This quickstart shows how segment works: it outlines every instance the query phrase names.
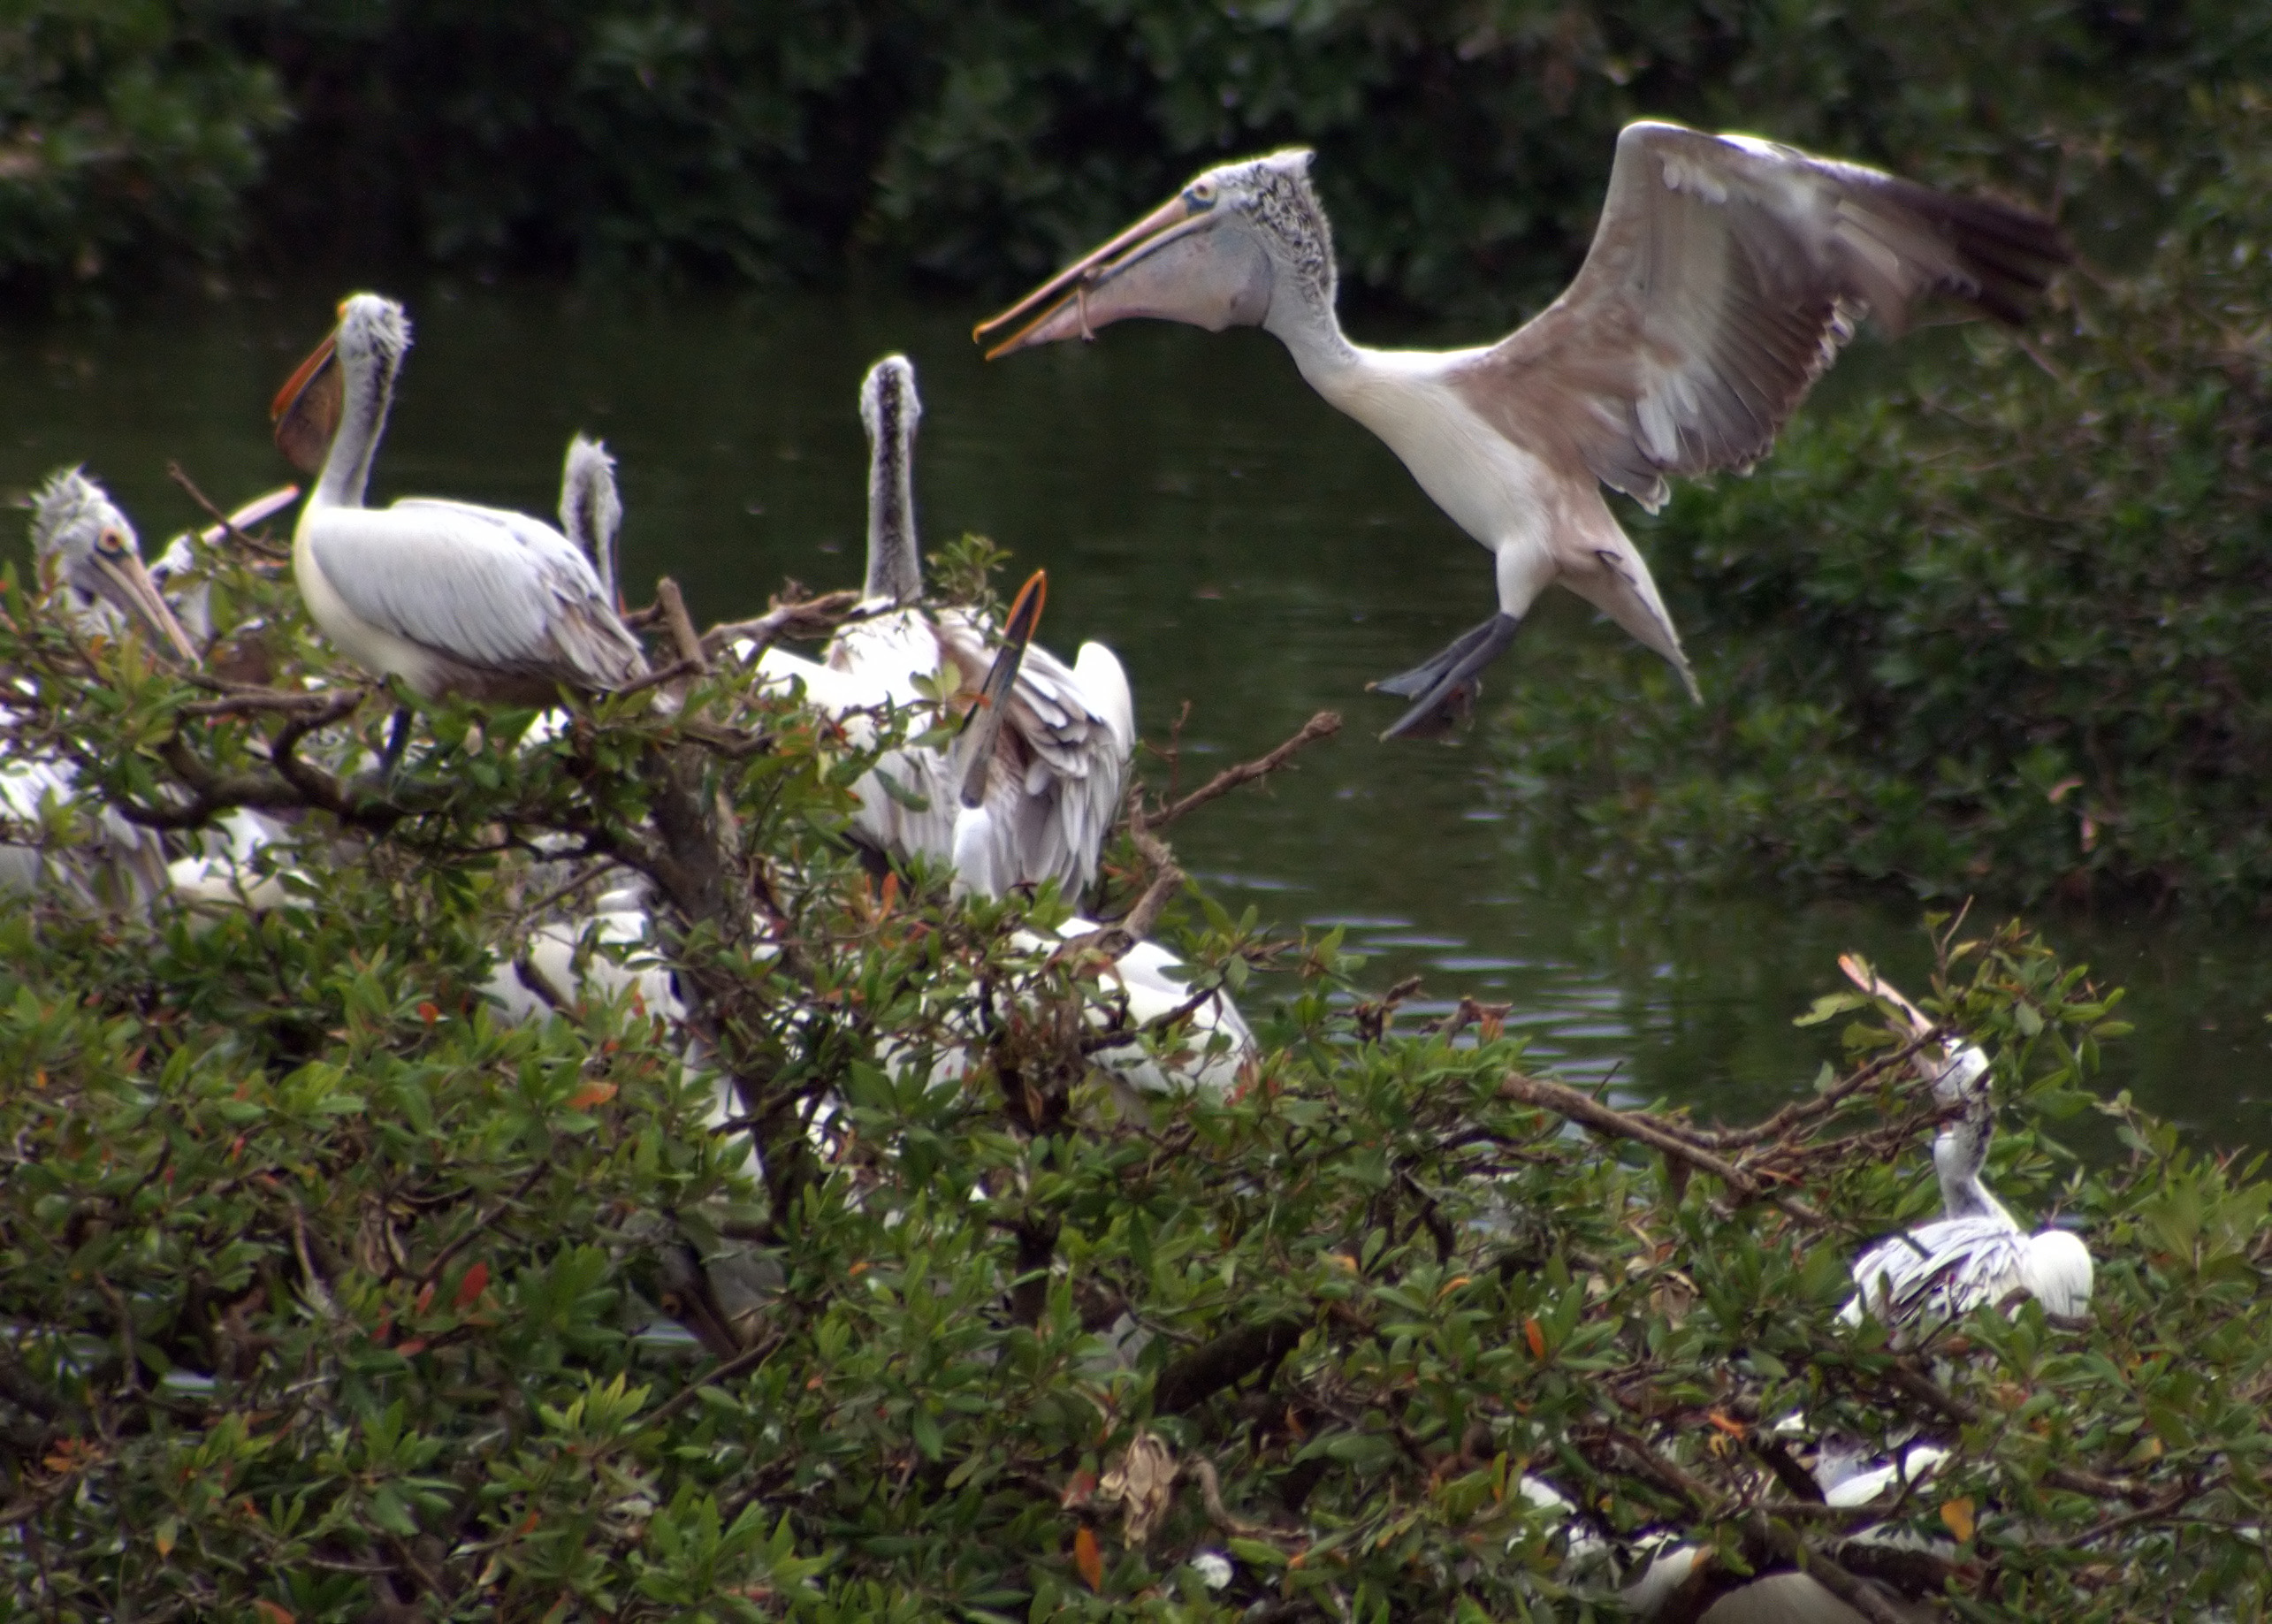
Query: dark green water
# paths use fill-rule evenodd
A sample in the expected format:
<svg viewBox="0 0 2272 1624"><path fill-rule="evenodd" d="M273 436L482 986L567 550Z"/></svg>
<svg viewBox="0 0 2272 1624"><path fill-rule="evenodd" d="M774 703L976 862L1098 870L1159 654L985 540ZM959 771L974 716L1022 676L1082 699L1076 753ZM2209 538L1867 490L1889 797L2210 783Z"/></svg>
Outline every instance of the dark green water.
<svg viewBox="0 0 2272 1624"><path fill-rule="evenodd" d="M374 495L448 494L550 513L565 438L577 428L605 436L621 459L628 578L674 573L705 620L755 610L785 575L818 588L858 583L865 463L855 393L866 365L894 348L916 360L926 404L917 498L926 538L978 530L1052 575L1046 640L1066 652L1088 637L1111 643L1129 667L1146 736L1159 742L1186 702L1186 779L1275 743L1319 708L1342 710L1350 726L1268 790L1219 803L1174 831L1178 854L1230 903L1288 924L1344 922L1376 985L1423 973L1430 1009L1465 993L1508 1003L1542 1062L1733 1116L1767 1109L1808 1084L1832 1040L1788 1022L1836 980L1836 954L1857 949L1920 988L1928 956L1918 909L1904 903L1755 897L1634 905L1515 854L1495 817L1484 744L1382 746L1372 736L1397 713L1363 684L1415 662L1489 608L1487 557L1431 507L1384 447L1311 395L1272 339L1132 324L1094 347L1063 347L985 366L966 335L974 310L847 297L577 298L556 290L431 289L410 301L418 338L378 466ZM109 325L0 328L0 493L18 493L57 465L81 460L125 501L151 545L196 517L163 470L176 457L221 500L240 499L287 476L267 439L266 400L329 321L331 294L214 306ZM2182 921L2119 924L2047 915L2038 921L2064 954L2128 988L2138 1034L2109 1051L2106 1079L2220 1146L2272 1144L2272 985L2256 934ZM1487 714L1567 641L1619 636L1559 594L1496 671Z"/></svg>

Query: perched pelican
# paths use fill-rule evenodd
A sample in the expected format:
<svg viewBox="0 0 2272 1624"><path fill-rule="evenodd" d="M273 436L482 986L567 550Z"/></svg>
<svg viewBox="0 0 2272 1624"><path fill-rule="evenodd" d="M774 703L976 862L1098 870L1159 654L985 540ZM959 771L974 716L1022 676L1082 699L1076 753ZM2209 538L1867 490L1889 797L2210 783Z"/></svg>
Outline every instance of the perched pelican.
<svg viewBox="0 0 2272 1624"><path fill-rule="evenodd" d="M1784 1571L1730 1583L1699 1613L1684 1612L1702 1624L1864 1624L1864 1616L1807 1574ZM1933 1445L1914 1445L1902 1451L1898 1461L1868 1461L1826 1449L1814 1474L1828 1506L1848 1509L1866 1506L1889 1492L1929 1479L1948 1455L1946 1450ZM1697 1563L1707 1554L1698 1546L1681 1545L1658 1557L1619 1597L1636 1619L1658 1618L1693 1582L1711 1582L1696 1574ZM1922 1605L1904 1601L1880 1589L1877 1598L1902 1620L1928 1620L1940 1616ZM1691 1607L1704 1597L1687 1597Z"/></svg>
<svg viewBox="0 0 2272 1624"><path fill-rule="evenodd" d="M1109 648L1085 643L1071 667L1040 647L1025 647L997 702L1003 722L985 783L990 808L987 885L996 889L1055 879L1069 899L1094 881L1100 848L1117 817L1134 736L1132 700L1125 671ZM995 660L987 625L965 610L926 611L919 606L924 585L911 491L912 450L920 410L911 364L896 355L877 362L862 384L861 414L871 444L867 560L863 604L817 662L771 649L760 657L759 672L776 689L801 681L808 700L838 717L919 704L944 672L962 692L980 689ZM911 747L889 752L859 784L855 833L884 855L921 854L942 862L955 858L960 789L946 754Z"/></svg>
<svg viewBox="0 0 2272 1624"><path fill-rule="evenodd" d="M34 841L0 841L0 895L26 894L57 882L90 902L118 908L143 907L167 885L167 851L159 833L128 821L111 806L82 793L74 763L50 756L11 753L0 762L0 818L42 834ZM102 486L74 467L57 473L34 495L30 529L36 574L74 631L84 637L113 637L137 624L159 637L187 661L195 662L196 650L143 566L134 528ZM58 854L48 833L52 816L66 810L80 821L80 838Z"/></svg>
<svg viewBox="0 0 2272 1624"><path fill-rule="evenodd" d="M1884 173L1760 140L1644 120L1623 129L1593 242L1576 278L1549 308L1496 346L1440 352L1365 349L1346 340L1335 316L1336 269L1327 220L1308 179L1312 154L1297 149L1205 171L1172 200L976 330L981 342L1037 309L1033 318L993 344L989 358L1140 315L1208 327L1260 324L1280 339L1313 388L1384 439L1441 509L1495 555L1498 612L1415 669L1374 686L1414 702L1387 736L1433 728L1473 702L1481 670L1506 648L1540 591L1556 582L1577 593L1674 666L1694 697L1695 681L1647 567L1602 497L1605 484L1654 508L1667 496L1666 478L1754 463L1867 312L1898 331L1920 296L1938 291L2011 322L2070 252L2049 222L1997 202L1944 194Z"/></svg>
<svg viewBox="0 0 2272 1624"><path fill-rule="evenodd" d="M400 305L364 293L342 301L339 326L286 382L273 405L278 446L313 473L312 448L328 439L316 482L303 507L293 547L295 576L313 619L339 649L375 675L396 675L427 698L447 694L538 706L553 704L562 688L590 691L621 688L649 671L638 643L618 619L591 561L560 532L529 515L454 500L404 498L383 511L362 507L370 467L411 335Z"/></svg>
<svg viewBox="0 0 2272 1624"><path fill-rule="evenodd" d="M1841 1320L1857 1324L1865 1310L1901 1331L1922 1318L1944 1322L2001 1302L2017 1291L2034 1297L2051 1313L2074 1316L2087 1309L2093 1282L2093 1264L2085 1243L2062 1230L2026 1233L1981 1179L1991 1130L1988 1063L1975 1045L1960 1042L1944 1056L1930 1045L1919 1050L1915 1063L1941 1105L1959 1112L1937 1133L1933 1153L1944 1216L1873 1244L1856 1259L1852 1270L1858 1294L1841 1309ZM1895 1003L1917 1039L1930 1034L1933 1023L1856 959L1841 963L1857 985Z"/></svg>
<svg viewBox="0 0 2272 1624"><path fill-rule="evenodd" d="M55 474L33 497L31 530L36 568L42 581L61 592L70 622L82 634L113 635L124 626L137 622L160 637L186 661L195 662L198 651L145 568L133 527L102 486L74 467Z"/></svg>
<svg viewBox="0 0 2272 1624"><path fill-rule="evenodd" d="M1179 1046L1164 1064L1135 1039L1099 1051L1094 1059L1115 1080L1140 1093L1170 1094L1194 1086L1222 1094L1235 1086L1242 1064L1256 1051L1252 1032L1227 993L1219 989L1195 1003L1181 961L1157 943L1140 939L1116 957L1098 952L1093 969L1101 986L1110 985L1124 1025L1139 1029L1180 1015ZM1045 600L1047 578L1039 571L1021 589L1003 622L1003 644L968 715L955 752L956 808L952 845L957 890L997 897L1020 881L1017 842L1003 820L1018 811L995 789L1000 773L1001 743L1013 718L1007 696L1015 691L1020 661L1032 654L1031 639ZM1018 944L1041 952L1081 951L1079 940L1100 930L1095 923L1075 916L1054 932L1028 929L1018 933Z"/></svg>
<svg viewBox="0 0 2272 1624"><path fill-rule="evenodd" d="M573 437L564 458L560 509L561 532L591 560L605 599L611 605L621 604L617 570L617 538L623 513L614 476L615 461L602 442L593 441L579 433Z"/></svg>

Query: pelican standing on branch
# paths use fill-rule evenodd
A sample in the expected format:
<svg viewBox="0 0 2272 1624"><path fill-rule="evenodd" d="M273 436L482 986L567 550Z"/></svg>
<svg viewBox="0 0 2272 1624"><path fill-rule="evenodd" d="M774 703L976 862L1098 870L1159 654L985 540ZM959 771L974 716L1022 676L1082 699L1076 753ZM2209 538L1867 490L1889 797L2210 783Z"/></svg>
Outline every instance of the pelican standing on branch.
<svg viewBox="0 0 2272 1624"><path fill-rule="evenodd" d="M526 515L450 499L402 499L385 510L363 507L364 490L411 333L399 304L362 293L341 302L339 326L288 380L273 404L279 448L317 479L303 507L293 546L295 577L313 619L337 647L374 675L397 675L427 698L449 694L520 705L550 705L564 689L598 692L627 686L649 672L638 643L619 620L589 559L556 529Z"/></svg>
<svg viewBox="0 0 2272 1624"><path fill-rule="evenodd" d="M1507 646L1539 593L1559 582L1671 663L1695 698L1695 680L1648 568L1602 496L1605 484L1654 509L1667 497L1667 477L1747 467L1757 460L1867 313L1899 332L1923 295L1946 294L2010 323L2070 254L2051 223L2003 203L1958 196L1761 140L1646 120L1623 129L1595 236L1577 278L1548 309L1497 345L1439 352L1366 349L1345 338L1335 314L1336 270L1328 223L1308 177L1312 154L1296 149L1203 172L1174 199L975 330L992 357L1141 316L1206 326L1262 325L1283 342L1314 389L1384 439L1441 509L1495 555L1498 612L1421 666L1374 686L1414 702L1384 737L1434 729L1473 704L1480 672Z"/></svg>
<svg viewBox="0 0 2272 1624"><path fill-rule="evenodd" d="M1069 901L1094 881L1101 846L1117 817L1134 736L1132 698L1124 669L1108 647L1084 643L1071 666L1036 646L1006 666L997 747L987 758L987 871L995 889L1055 880ZM945 675L958 695L982 691L997 665L987 625L966 610L924 610L922 566L913 509L911 463L920 407L911 362L895 355L877 362L863 382L860 413L871 444L866 571L863 601L817 663L770 648L760 657L759 672L774 687L802 682L808 700L836 716L919 704ZM910 748L888 752L856 789L861 803L853 827L863 842L887 855L923 854L941 862L955 859L962 785L947 751Z"/></svg>

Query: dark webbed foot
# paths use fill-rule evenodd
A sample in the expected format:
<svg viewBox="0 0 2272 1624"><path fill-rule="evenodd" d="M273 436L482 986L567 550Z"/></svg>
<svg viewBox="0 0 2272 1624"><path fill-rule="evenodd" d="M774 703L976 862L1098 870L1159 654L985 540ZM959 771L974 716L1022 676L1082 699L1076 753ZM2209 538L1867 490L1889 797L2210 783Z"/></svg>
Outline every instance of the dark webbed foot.
<svg viewBox="0 0 2272 1624"><path fill-rule="evenodd" d="M1480 687L1479 672L1508 647L1521 624L1517 618L1500 612L1463 634L1436 656L1414 669L1369 685L1373 690L1415 699L1414 705L1381 736L1384 740L1438 732L1471 709Z"/></svg>

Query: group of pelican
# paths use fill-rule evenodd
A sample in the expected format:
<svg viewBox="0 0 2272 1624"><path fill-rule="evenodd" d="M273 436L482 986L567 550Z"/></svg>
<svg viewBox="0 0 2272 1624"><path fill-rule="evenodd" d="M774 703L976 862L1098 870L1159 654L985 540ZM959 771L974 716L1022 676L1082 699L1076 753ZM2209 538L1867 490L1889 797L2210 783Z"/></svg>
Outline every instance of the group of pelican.
<svg viewBox="0 0 2272 1624"><path fill-rule="evenodd" d="M1437 732L1473 706L1482 677L1548 585L1571 589L1696 685L1669 613L1604 488L1656 507L1673 477L1750 465L1869 315L1897 332L1933 294L2013 322L2069 255L2055 226L2034 214L1752 138L1640 121L1621 132L1593 243L1574 281L1544 311L1496 345L1441 351L1369 349L1339 327L1331 236L1300 149L1217 166L975 331L994 357L1140 316L1271 332L1312 388L1379 436L1449 518L1492 553L1498 608L1432 658L1374 686L1410 703L1388 736ZM1092 642L1068 665L1033 642L1045 593L1037 575L1000 621L926 601L914 513L913 450L920 408L911 364L892 355L867 374L859 401L871 446L866 568L860 605L817 660L766 647L756 660L760 690L816 709L859 749L878 743L877 720L941 704L967 719L946 745L889 741L858 782L850 834L881 862L945 865L959 889L989 897L1053 884L1070 901L1089 888L1125 791L1136 713L1120 660ZM381 509L364 502L411 330L398 303L360 293L273 401L276 443L312 481L294 530L290 567L311 621L348 661L421 694L538 706L645 685L651 663L623 618L614 549L621 507L606 448L578 438L565 461L560 524L470 501L405 497ZM1950 1117L1934 1147L1943 1216L1873 1247L1856 1262L1849 1320L1883 1318L1897 1333L2023 1292L2066 1315L2088 1303L2090 1257L2072 1235L2026 1236L1981 1182L1987 1139L1986 1064L1974 1046L1933 1052L1933 1086ZM76 470L40 493L33 528L44 568L76 614L136 627L175 657L194 660L201 648L140 560L124 516ZM547 979L583 976L584 937L652 945L642 897L615 893L589 919L548 925L522 959ZM1148 1084L1225 1084L1253 1042L1235 1008L1217 994L1193 1064ZM1172 957L1144 942L1116 960L1132 1011L1194 1013ZM1725 1597L1711 1619L1840 1619L1843 1604L1794 1609L1783 1584L1748 1613ZM15 763L0 788L16 815L57 788ZM661 1003L674 996L654 957L616 969ZM549 1005L501 975L491 989L511 1013ZM148 844L119 859L156 885ZM397 765L408 717L399 717L386 766ZM1094 928L1074 919L1046 948Z"/></svg>

